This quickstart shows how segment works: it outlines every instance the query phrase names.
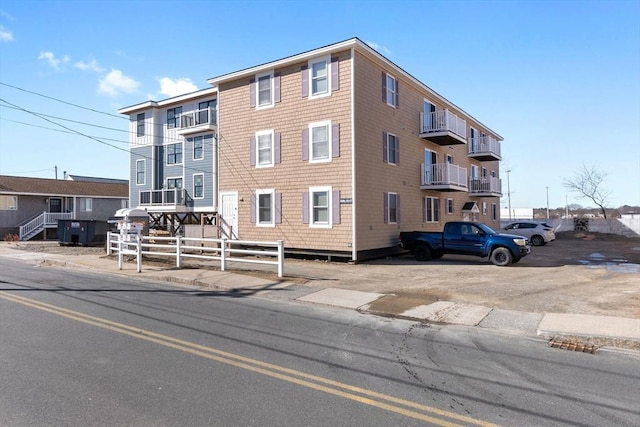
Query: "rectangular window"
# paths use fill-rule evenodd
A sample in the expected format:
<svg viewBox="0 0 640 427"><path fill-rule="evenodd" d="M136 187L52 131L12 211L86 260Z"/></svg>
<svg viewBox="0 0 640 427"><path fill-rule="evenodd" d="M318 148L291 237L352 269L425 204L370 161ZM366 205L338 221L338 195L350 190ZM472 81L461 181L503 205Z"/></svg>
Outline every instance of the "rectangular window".
<svg viewBox="0 0 640 427"><path fill-rule="evenodd" d="M387 207L387 214L388 222L393 224L398 223L398 195L395 193L387 193L387 200L388 198Z"/></svg>
<svg viewBox="0 0 640 427"><path fill-rule="evenodd" d="M197 174L193 175L193 197L196 198L203 198L204 196L203 189L204 191L204 175L202 174Z"/></svg>
<svg viewBox="0 0 640 427"><path fill-rule="evenodd" d="M387 156L386 154L387 163L392 164L398 164L397 158L398 156L398 148L397 139L396 135L391 134L387 132L386 150Z"/></svg>
<svg viewBox="0 0 640 427"><path fill-rule="evenodd" d="M137 137L141 137L145 135L145 113L139 113L141 114L137 114Z"/></svg>
<svg viewBox="0 0 640 427"><path fill-rule="evenodd" d="M273 88L272 84L273 80L273 73L268 73L270 74L262 75L257 77L257 104L258 108L264 107L268 107L273 105Z"/></svg>
<svg viewBox="0 0 640 427"><path fill-rule="evenodd" d="M317 123L313 123L309 125L310 143L310 162L318 162L329 161L331 158L331 130L330 122L319 122Z"/></svg>
<svg viewBox="0 0 640 427"><path fill-rule="evenodd" d="M257 167L266 167L274 165L274 160L273 156L274 150L274 133L272 129L268 131L256 132L256 142L257 140L256 149Z"/></svg>
<svg viewBox="0 0 640 427"><path fill-rule="evenodd" d="M482 205L482 207L483 215L487 215L488 209L487 202L483 202Z"/></svg>
<svg viewBox="0 0 640 427"><path fill-rule="evenodd" d="M211 100L209 101L199 102L198 107L197 121L196 123L197 125L204 124L216 124L216 116L217 100Z"/></svg>
<svg viewBox="0 0 640 427"><path fill-rule="evenodd" d="M330 215L329 217L330 209L330 192L327 190L321 190L317 189L319 190L312 191L312 198L311 196L312 204L311 208L312 216L312 225L330 225Z"/></svg>
<svg viewBox="0 0 640 427"><path fill-rule="evenodd" d="M274 191L272 190L257 191L257 219L258 217L257 225L270 226L274 224Z"/></svg>
<svg viewBox="0 0 640 427"><path fill-rule="evenodd" d="M200 160L204 158L203 143L203 137L201 136L197 136L193 138L189 138L189 140L193 139L193 159L196 160Z"/></svg>
<svg viewBox="0 0 640 427"><path fill-rule="evenodd" d="M426 223L435 222L439 222L440 220L439 214L440 208L440 202L438 198L430 197L425 197L424 201L425 221Z"/></svg>
<svg viewBox="0 0 640 427"><path fill-rule="evenodd" d="M174 144L167 145L167 164L182 164L182 143L176 143Z"/></svg>
<svg viewBox="0 0 640 427"><path fill-rule="evenodd" d="M140 160L136 160L136 184L139 185L144 185L145 183L145 161L146 160L142 159Z"/></svg>
<svg viewBox="0 0 640 427"><path fill-rule="evenodd" d="M498 216L497 215L497 206L494 202L492 205L492 220L495 221L496 221Z"/></svg>
<svg viewBox="0 0 640 427"><path fill-rule="evenodd" d="M447 214L453 214L454 212L454 200L450 198L448 198L447 201Z"/></svg>
<svg viewBox="0 0 640 427"><path fill-rule="evenodd" d="M92 199L90 198L79 198L79 207L80 211L85 212L91 212L92 210Z"/></svg>
<svg viewBox="0 0 640 427"><path fill-rule="evenodd" d="M18 196L0 195L0 196L0 210L17 210Z"/></svg>
<svg viewBox="0 0 640 427"><path fill-rule="evenodd" d="M182 178L168 178L167 181L167 188L170 189L182 189L182 182L183 182Z"/></svg>
<svg viewBox="0 0 640 427"><path fill-rule="evenodd" d="M387 74L386 77L386 100L387 104L396 107L398 106L397 99L397 93L398 95L397 86L397 80L393 77Z"/></svg>
<svg viewBox="0 0 640 427"><path fill-rule="evenodd" d="M175 128L179 128L180 126L180 116L182 112L182 107L175 107L177 108L168 109L167 112L167 128L170 129Z"/></svg>
<svg viewBox="0 0 640 427"><path fill-rule="evenodd" d="M319 60L310 61L309 65L310 73L310 91L311 97L326 95L330 93L329 76L330 58L326 57Z"/></svg>

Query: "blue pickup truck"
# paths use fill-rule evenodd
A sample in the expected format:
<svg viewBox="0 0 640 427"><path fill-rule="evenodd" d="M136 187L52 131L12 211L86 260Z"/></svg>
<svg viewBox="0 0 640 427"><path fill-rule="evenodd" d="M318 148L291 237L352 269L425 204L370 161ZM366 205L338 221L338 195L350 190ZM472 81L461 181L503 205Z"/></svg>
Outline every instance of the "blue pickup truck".
<svg viewBox="0 0 640 427"><path fill-rule="evenodd" d="M417 261L427 261L433 258L440 258L445 254L453 254L472 255L480 257L488 257L493 264L499 266L505 266L517 262L532 251L528 239L521 236L498 233L484 224L471 222L446 222L443 232L425 232L421 231L401 232L399 238L401 247L411 252Z"/></svg>

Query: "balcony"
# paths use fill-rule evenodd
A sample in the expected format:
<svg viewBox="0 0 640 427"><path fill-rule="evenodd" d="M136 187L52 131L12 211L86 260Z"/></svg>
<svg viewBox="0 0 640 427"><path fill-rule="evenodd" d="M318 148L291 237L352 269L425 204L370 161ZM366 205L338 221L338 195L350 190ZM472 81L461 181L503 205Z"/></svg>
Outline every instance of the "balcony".
<svg viewBox="0 0 640 427"><path fill-rule="evenodd" d="M420 112L420 137L434 143L442 146L446 145L467 144L467 130L466 121L460 118L446 109L428 113Z"/></svg>
<svg viewBox="0 0 640 427"><path fill-rule="evenodd" d="M469 179L469 190L470 196L479 197L502 197L501 186L501 180L495 177L475 178L473 177Z"/></svg>
<svg viewBox="0 0 640 427"><path fill-rule="evenodd" d="M467 169L448 163L441 164L421 164L421 182L420 189L425 190L450 191L468 191L467 184Z"/></svg>
<svg viewBox="0 0 640 427"><path fill-rule="evenodd" d="M180 126L177 130L178 135L183 135L206 131L212 131L216 129L217 125L217 109L209 107L208 108L183 112L180 117Z"/></svg>
<svg viewBox="0 0 640 427"><path fill-rule="evenodd" d="M176 188L172 189L148 190L139 192L139 206L147 208L151 208L151 210L160 210L164 211L168 210L175 211L188 211L187 204L189 197L185 189Z"/></svg>
<svg viewBox="0 0 640 427"><path fill-rule="evenodd" d="M488 136L482 136L480 137L470 138L468 146L468 155L469 157L483 161L501 161L501 146L499 141L492 137Z"/></svg>

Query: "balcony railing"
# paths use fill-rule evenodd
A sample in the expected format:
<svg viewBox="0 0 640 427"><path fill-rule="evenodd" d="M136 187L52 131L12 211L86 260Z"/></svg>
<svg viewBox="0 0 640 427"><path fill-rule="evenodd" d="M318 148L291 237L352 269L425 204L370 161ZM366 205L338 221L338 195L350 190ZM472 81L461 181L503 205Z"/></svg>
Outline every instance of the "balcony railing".
<svg viewBox="0 0 640 427"><path fill-rule="evenodd" d="M203 130L213 130L217 124L217 109L210 107L207 108L183 112L180 117L180 127L178 131L184 133L189 131L193 132Z"/></svg>
<svg viewBox="0 0 640 427"><path fill-rule="evenodd" d="M471 177L469 180L469 192L471 195L498 196L502 195L501 186L501 179L494 177L489 177L481 178Z"/></svg>
<svg viewBox="0 0 640 427"><path fill-rule="evenodd" d="M429 139L435 139L439 137L448 137L450 133L454 135L453 140L449 138L439 141L433 141L445 145L459 143L466 143L467 133L466 121L448 110L448 109L429 112L430 113L420 112L420 133L422 138Z"/></svg>
<svg viewBox="0 0 640 427"><path fill-rule="evenodd" d="M480 137L469 138L468 149L468 153L470 157L478 158L481 160L501 160L501 146L499 141L490 136L480 136Z"/></svg>
<svg viewBox="0 0 640 427"><path fill-rule="evenodd" d="M185 189L174 188L174 189L149 190L145 191L140 191L139 196L139 205L144 206L179 206L184 205L187 198L187 194Z"/></svg>
<svg viewBox="0 0 640 427"><path fill-rule="evenodd" d="M421 188L425 189L425 188L449 190L466 190L467 186L467 169L448 163L443 163L441 164L422 164L421 169Z"/></svg>

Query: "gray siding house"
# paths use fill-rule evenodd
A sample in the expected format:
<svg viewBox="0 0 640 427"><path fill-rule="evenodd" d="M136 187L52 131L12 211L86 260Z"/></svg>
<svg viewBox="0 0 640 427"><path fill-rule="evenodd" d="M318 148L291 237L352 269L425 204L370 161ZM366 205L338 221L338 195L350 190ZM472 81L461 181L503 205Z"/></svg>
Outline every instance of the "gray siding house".
<svg viewBox="0 0 640 427"><path fill-rule="evenodd" d="M0 175L0 237L4 238L10 235L16 235L22 240L55 238L58 219L68 219L106 221L119 209L128 207L128 181L74 176L69 176L61 180L10 176Z"/></svg>

